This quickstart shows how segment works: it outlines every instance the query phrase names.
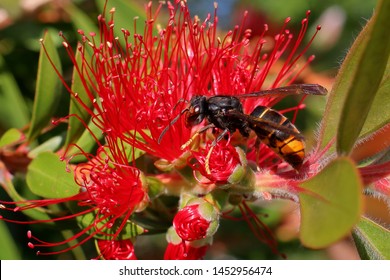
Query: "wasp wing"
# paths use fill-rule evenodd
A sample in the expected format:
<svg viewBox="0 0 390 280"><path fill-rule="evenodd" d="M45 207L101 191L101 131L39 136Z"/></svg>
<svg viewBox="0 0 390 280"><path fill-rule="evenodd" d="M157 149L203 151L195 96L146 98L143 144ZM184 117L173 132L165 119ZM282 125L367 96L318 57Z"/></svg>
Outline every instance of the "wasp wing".
<svg viewBox="0 0 390 280"><path fill-rule="evenodd" d="M308 95L327 95L327 90L323 86L316 84L293 84L288 86L271 89L254 92L238 95L235 97L242 99L242 98L259 97L283 97L291 95L299 95L303 94Z"/></svg>
<svg viewBox="0 0 390 280"><path fill-rule="evenodd" d="M231 110L233 111L228 111L226 114L227 116L236 118L242 120L243 122L247 122L252 126L256 126L260 127L265 130L271 132L274 130L286 133L296 137L298 139L302 139L304 138L302 134L298 131L292 128L287 127L273 121L246 114L235 111Z"/></svg>

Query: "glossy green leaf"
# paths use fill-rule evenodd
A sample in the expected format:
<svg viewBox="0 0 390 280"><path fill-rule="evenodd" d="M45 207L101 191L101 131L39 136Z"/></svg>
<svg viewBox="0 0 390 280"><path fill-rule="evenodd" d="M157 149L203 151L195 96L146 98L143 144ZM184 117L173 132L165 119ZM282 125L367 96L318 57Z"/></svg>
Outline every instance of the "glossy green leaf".
<svg viewBox="0 0 390 280"><path fill-rule="evenodd" d="M23 98L19 88L13 76L6 68L6 66L2 56L0 56L0 126L7 128L20 128L24 126L28 123L29 119L29 111L27 106Z"/></svg>
<svg viewBox="0 0 390 280"><path fill-rule="evenodd" d="M112 235L116 234L118 230L121 226L122 221L119 219L115 220L114 224L109 227L109 223L108 218L96 223L97 215L95 212L93 212L76 217L76 218L81 228L87 228L94 225L88 232L90 234L96 232L99 228L101 232L93 236L96 238L106 240L112 240ZM118 239L129 239L141 234L144 233L144 229L136 224L130 221L126 221L124 227L118 235Z"/></svg>
<svg viewBox="0 0 390 280"><path fill-rule="evenodd" d="M146 177L148 188L148 195L151 200L161 195L165 192L164 184L158 179L154 177L149 176L147 177Z"/></svg>
<svg viewBox="0 0 390 280"><path fill-rule="evenodd" d="M388 59L386 68L385 73L379 87L367 116L366 120L359 136L364 138L375 132L384 126L390 123L390 59Z"/></svg>
<svg viewBox="0 0 390 280"><path fill-rule="evenodd" d="M107 2L106 13L106 17L110 19L109 11L113 8L115 8L115 13L114 18L115 22L114 31L115 35L118 36L120 42L122 46L125 46L124 38L121 29L126 29L132 34L134 34L134 21L136 18L136 33L143 34L145 26L146 14L144 7L137 3L133 1L119 0L112 0ZM106 1L104 0L96 0L97 5L102 14ZM133 38L131 36L129 39Z"/></svg>
<svg viewBox="0 0 390 280"><path fill-rule="evenodd" d="M338 154L348 154L351 150L362 129L370 109L372 103L374 99L386 68L387 62L390 52L390 40L382 39L388 37L388 20L390 17L390 1L378 1L380 2L370 23L371 27L369 32L366 34L367 38L367 43L360 57L350 86L346 95L346 99L342 110L341 119L338 130L337 145Z"/></svg>
<svg viewBox="0 0 390 280"><path fill-rule="evenodd" d="M89 73L85 73L84 79L79 75L83 75L85 71L89 72L88 71L83 63L83 55L78 49L76 52L75 59L78 66L73 68L73 72L72 83L71 88L72 92L77 93L77 100L75 96L71 95L69 114L70 115L67 134L65 145L66 146L73 142L77 141L84 131L85 129L85 124L89 123L90 115L87 110L81 103L83 103L85 107L92 108L92 101L87 92L86 87L88 87L85 80ZM78 117L74 117L75 114ZM88 55L87 53L84 55Z"/></svg>
<svg viewBox="0 0 390 280"><path fill-rule="evenodd" d="M331 141L336 139L336 133L340 122L342 109L346 99L346 93L348 92L348 88L351 84L354 71L356 68L361 54L365 44L365 39L368 32L367 29L371 25L367 24L355 41L343 63L339 71L333 86L329 94L324 115L321 122L320 127L319 139L320 147L323 148Z"/></svg>
<svg viewBox="0 0 390 280"><path fill-rule="evenodd" d="M69 240L67 244L69 247L73 247L71 251L74 257L74 259L79 260L86 260L87 258L83 249L82 246L78 246L80 245L78 240L76 239L74 239L75 233L76 235L75 231L71 230L62 230L61 233L63 237L64 240Z"/></svg>
<svg viewBox="0 0 390 280"><path fill-rule="evenodd" d="M354 77L360 62L360 60L367 44L374 22L372 18L360 33L354 42L342 64L334 83L332 90L329 94L327 103L323 118L321 122L319 134L319 140L320 148L324 148L331 141L336 139L336 133L340 124L343 107L346 101L347 94L354 81ZM334 151L333 146L330 151Z"/></svg>
<svg viewBox="0 0 390 280"><path fill-rule="evenodd" d="M71 21L76 30L80 30L84 31L86 35L92 32L99 35L99 31L97 26L97 22L92 21L90 17L87 15L85 13L70 2L69 1L66 5L65 10L67 12L71 19Z"/></svg>
<svg viewBox="0 0 390 280"><path fill-rule="evenodd" d="M45 32L42 42L46 49L46 54L43 47L41 48L38 66L37 82L36 87L33 111L30 127L28 134L28 138L30 142L33 141L50 122L53 115L56 109L61 96L60 81L56 72L53 68L53 64L58 71L61 71L61 66L60 59L49 32Z"/></svg>
<svg viewBox="0 0 390 280"><path fill-rule="evenodd" d="M324 248L344 237L349 234L355 224L359 221L362 208L362 183L360 179L358 171L351 160L347 158L338 158L325 167L319 174L302 183L303 190L299 194L301 213L301 228L300 237L303 244L308 247L313 248Z"/></svg>
<svg viewBox="0 0 390 280"><path fill-rule="evenodd" d="M366 218L363 216L361 220L358 224L353 231L353 237L360 256L362 259L371 260L390 260L390 232L389 230Z"/></svg>
<svg viewBox="0 0 390 280"><path fill-rule="evenodd" d="M14 185L12 181L11 176L0 161L0 183L11 199L16 202L21 202L14 205L22 208L25 204L21 201L23 201L27 200L19 194ZM50 218L43 208L38 207L34 207L34 208L23 211L23 215L24 214L34 220L49 220Z"/></svg>
<svg viewBox="0 0 390 280"><path fill-rule="evenodd" d="M1 247L0 254L0 260L14 260L21 259L21 256L19 252L17 244L16 245L15 240L12 235L5 223L5 222L0 220L0 249Z"/></svg>
<svg viewBox="0 0 390 280"><path fill-rule="evenodd" d="M96 136L98 141L102 142L103 138L103 135L100 129L92 122L90 122L89 127L90 130L85 130L81 137L80 137L75 146L71 146L67 154L72 155L80 152L77 147L80 147L83 151L88 153L92 152L97 145L96 141L92 135L92 134ZM118 145L125 154L129 162L137 159L146 153L142 150L138 149L125 142L118 140ZM84 161L86 157L79 155L81 156L76 156L72 158L72 162L77 162ZM136 136L139 141L143 140L139 134L140 133L136 133ZM109 149L106 149L107 154L111 153Z"/></svg>
<svg viewBox="0 0 390 280"><path fill-rule="evenodd" d="M98 141L100 141L103 139L103 135L101 130L91 121L90 120L88 127L88 129L85 129L82 134L77 141L75 146L70 146L69 150L67 151L67 155L72 155L80 153L80 148L83 152L87 153L91 153L95 148L96 150L97 145L96 141L93 136L94 134ZM80 156L76 156L72 158L72 163L76 162L85 161L85 157L81 155Z"/></svg>
<svg viewBox="0 0 390 280"><path fill-rule="evenodd" d="M33 158L37 157L40 153L47 152L54 152L58 150L63 142L63 137L61 136L54 136L33 149L28 153L28 157Z"/></svg>
<svg viewBox="0 0 390 280"><path fill-rule="evenodd" d="M11 128L2 135L0 139L0 148L9 145L11 145L20 141L24 139L24 135L20 130L13 128Z"/></svg>
<svg viewBox="0 0 390 280"><path fill-rule="evenodd" d="M145 152L145 151L138 149L125 142L118 140L118 147L121 147L121 151L122 151L126 154L126 158L127 158L129 162L131 162L137 159L146 153ZM111 152L108 150L107 148L107 152Z"/></svg>
<svg viewBox="0 0 390 280"><path fill-rule="evenodd" d="M69 197L78 193L79 191L79 186L75 183L73 171L68 168L65 162L61 161L56 154L49 152L45 152L40 154L32 161L28 167L27 175L26 177L27 183L32 192L40 196L47 198L60 198Z"/></svg>

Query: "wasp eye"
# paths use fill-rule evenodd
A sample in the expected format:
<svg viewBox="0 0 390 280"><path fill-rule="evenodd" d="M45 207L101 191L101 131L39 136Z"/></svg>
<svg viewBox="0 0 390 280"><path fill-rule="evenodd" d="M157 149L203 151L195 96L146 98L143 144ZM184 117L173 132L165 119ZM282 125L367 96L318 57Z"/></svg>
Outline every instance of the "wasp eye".
<svg viewBox="0 0 390 280"><path fill-rule="evenodd" d="M199 106L195 106L194 109L194 113L199 113L200 109L200 107Z"/></svg>

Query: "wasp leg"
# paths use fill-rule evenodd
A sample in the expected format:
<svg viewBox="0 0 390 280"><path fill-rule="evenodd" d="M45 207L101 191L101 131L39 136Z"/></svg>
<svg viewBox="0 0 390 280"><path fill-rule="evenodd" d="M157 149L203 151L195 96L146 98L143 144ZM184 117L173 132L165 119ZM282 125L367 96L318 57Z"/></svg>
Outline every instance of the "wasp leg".
<svg viewBox="0 0 390 280"><path fill-rule="evenodd" d="M196 138L200 134L204 132L205 131L210 128L214 128L216 126L213 124L209 124L205 126L199 130L185 143L181 146L181 150L183 150L189 146Z"/></svg>
<svg viewBox="0 0 390 280"><path fill-rule="evenodd" d="M229 133L229 129L225 129L222 133L220 133L216 139L212 142L212 146L214 146L225 137L226 134Z"/></svg>

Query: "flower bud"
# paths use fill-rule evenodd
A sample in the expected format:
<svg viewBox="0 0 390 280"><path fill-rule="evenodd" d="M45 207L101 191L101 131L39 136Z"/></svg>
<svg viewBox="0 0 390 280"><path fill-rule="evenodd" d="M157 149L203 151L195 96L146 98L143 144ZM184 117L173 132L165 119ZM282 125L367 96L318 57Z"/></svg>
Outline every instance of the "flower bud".
<svg viewBox="0 0 390 280"><path fill-rule="evenodd" d="M132 242L130 239L122 240L102 240L98 239L97 241L96 239L96 245L97 249L100 254L101 258L102 258L106 260L135 260L137 259L134 252L134 247Z"/></svg>
<svg viewBox="0 0 390 280"><path fill-rule="evenodd" d="M173 221L173 226L176 232L181 239L186 241L190 241L202 239L212 236L216 231L218 227L219 223L219 215L215 207L211 204L204 200L195 199L190 201L191 202L178 211Z"/></svg>
<svg viewBox="0 0 390 280"><path fill-rule="evenodd" d="M224 184L229 183L237 183L245 176L247 163L246 156L244 152L241 148L230 145L229 142L221 141L214 146L208 145L205 148L193 153L194 156L198 162L198 166L194 166L196 170L210 181L214 183L220 183Z"/></svg>
<svg viewBox="0 0 390 280"><path fill-rule="evenodd" d="M180 238L173 227L168 229L166 236L168 243L164 256L164 260L197 260L203 258L212 242L212 237L194 241L185 241Z"/></svg>

